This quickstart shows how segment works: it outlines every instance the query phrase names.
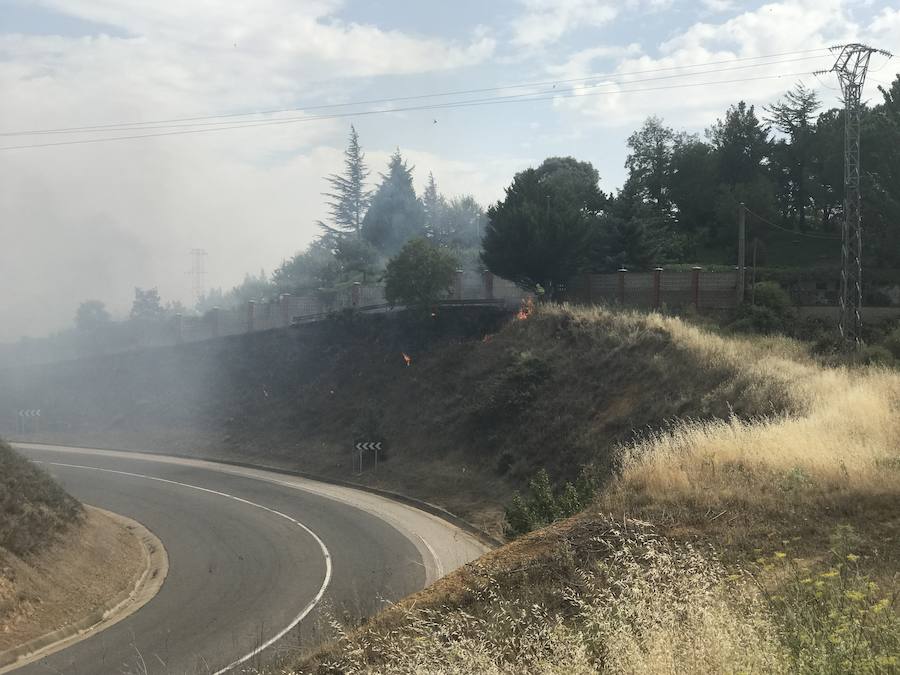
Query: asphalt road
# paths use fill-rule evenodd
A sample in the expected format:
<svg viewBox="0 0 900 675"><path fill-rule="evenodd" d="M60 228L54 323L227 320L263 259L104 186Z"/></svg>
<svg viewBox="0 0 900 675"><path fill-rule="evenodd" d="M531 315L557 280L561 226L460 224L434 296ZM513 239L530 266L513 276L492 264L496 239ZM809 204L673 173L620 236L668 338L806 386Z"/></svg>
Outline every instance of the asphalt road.
<svg viewBox="0 0 900 675"><path fill-rule="evenodd" d="M166 545L170 570L159 594L137 612L104 631L15 671L23 675L58 673L69 675L218 673L239 672L278 657L278 653L312 643L330 618L370 616L387 602L397 600L487 550L480 542L439 518L376 495L279 474L200 461L105 451L19 444L18 451L39 462L79 500L133 518L149 528Z"/></svg>

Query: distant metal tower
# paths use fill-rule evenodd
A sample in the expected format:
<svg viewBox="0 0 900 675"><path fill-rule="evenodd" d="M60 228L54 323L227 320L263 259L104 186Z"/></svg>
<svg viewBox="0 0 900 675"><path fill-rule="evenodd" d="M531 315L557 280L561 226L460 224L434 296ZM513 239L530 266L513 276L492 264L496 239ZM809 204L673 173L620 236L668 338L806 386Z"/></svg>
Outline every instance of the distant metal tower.
<svg viewBox="0 0 900 675"><path fill-rule="evenodd" d="M199 248L195 248L190 251L192 259L191 272L193 287L193 294L195 302L199 302L205 293L205 259L208 253L203 249Z"/></svg>
<svg viewBox="0 0 900 675"><path fill-rule="evenodd" d="M888 52L858 43L852 43L831 48L839 54L831 71L837 73L840 82L845 108L844 199L844 219L842 227L842 252L840 333L849 348L859 345L861 334L861 322L860 311L862 304L861 219L860 123L862 106L861 97L870 58L875 53L890 57Z"/></svg>

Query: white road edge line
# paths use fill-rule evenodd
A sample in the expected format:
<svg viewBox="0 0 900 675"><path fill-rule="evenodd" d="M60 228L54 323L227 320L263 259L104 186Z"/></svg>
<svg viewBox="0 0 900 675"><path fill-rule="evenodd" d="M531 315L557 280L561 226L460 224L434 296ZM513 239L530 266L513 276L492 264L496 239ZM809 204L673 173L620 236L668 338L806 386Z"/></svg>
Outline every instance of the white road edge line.
<svg viewBox="0 0 900 675"><path fill-rule="evenodd" d="M331 581L332 575L332 562L330 553L321 538L307 526L288 515L276 510L248 500L223 492L199 486L147 475L96 467L55 462L32 460L36 463L62 467L97 471L156 481L180 486L224 497L268 512L281 517L296 525L313 537L320 547L325 561L326 571L322 585L316 595L291 622L274 636L252 651L211 674L222 675L253 658L282 638L301 622L315 607L321 600Z"/></svg>

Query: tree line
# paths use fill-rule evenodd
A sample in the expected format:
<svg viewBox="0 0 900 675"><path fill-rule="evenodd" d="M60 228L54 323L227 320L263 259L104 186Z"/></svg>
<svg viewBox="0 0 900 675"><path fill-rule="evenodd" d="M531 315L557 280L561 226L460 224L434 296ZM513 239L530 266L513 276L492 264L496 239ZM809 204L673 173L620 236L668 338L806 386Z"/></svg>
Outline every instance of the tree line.
<svg viewBox="0 0 900 675"><path fill-rule="evenodd" d="M751 234L761 239L760 264L780 246L793 245L788 254L792 265L837 265L843 200L844 122L842 109L823 110L817 94L800 83L779 100L759 110L742 100L734 104L701 135L673 129L657 116L651 116L626 140L626 181L614 194L600 189L600 176L591 163L568 157L552 157L515 175L502 198L485 211L471 195L444 197L430 172L422 195L415 193L412 168L397 149L374 187L357 130L351 125L342 171L326 176L328 217L319 223L319 236L306 248L285 261L271 274L247 275L243 283L226 292L214 288L195 307L199 311L277 297L281 293L328 292L356 282L384 280L388 262L409 241L420 240L447 255L430 259L444 271L449 265L489 271L531 289L551 293L576 274L679 263L732 265L736 262L737 204L744 203L752 215ZM862 125L864 259L867 267L900 268L900 74L889 87L879 86L876 102L863 106ZM165 306L147 300L147 290L137 289L133 318L167 313ZM416 259L431 256L420 245L404 259L405 269L416 269ZM823 241L828 247L824 262L813 255Z"/></svg>

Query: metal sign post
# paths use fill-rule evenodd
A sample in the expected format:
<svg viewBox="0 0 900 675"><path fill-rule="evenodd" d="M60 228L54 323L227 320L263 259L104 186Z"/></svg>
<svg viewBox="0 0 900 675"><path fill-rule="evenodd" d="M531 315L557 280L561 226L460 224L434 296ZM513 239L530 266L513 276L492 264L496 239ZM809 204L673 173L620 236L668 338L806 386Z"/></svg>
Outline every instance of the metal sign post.
<svg viewBox="0 0 900 675"><path fill-rule="evenodd" d="M38 427L38 423L41 416L41 409L26 409L17 411L17 432L23 434L28 433L28 421L31 420L31 432L33 433L37 431Z"/></svg>
<svg viewBox="0 0 900 675"><path fill-rule="evenodd" d="M373 472L377 472L378 458L379 451L383 449L383 441L358 441L354 444L353 461L353 469L356 475L361 475L363 471L364 453L368 452L372 452L374 456ZM358 452L358 470L357 472L356 457Z"/></svg>

